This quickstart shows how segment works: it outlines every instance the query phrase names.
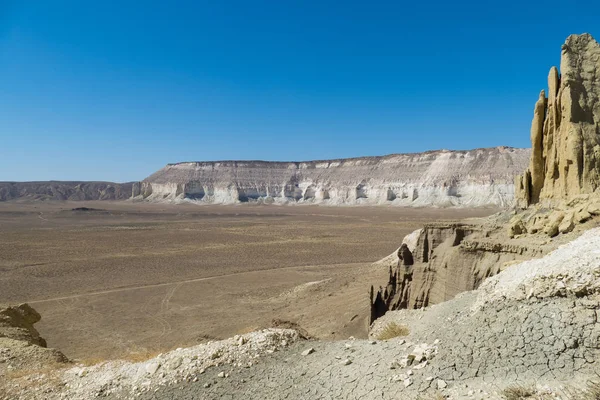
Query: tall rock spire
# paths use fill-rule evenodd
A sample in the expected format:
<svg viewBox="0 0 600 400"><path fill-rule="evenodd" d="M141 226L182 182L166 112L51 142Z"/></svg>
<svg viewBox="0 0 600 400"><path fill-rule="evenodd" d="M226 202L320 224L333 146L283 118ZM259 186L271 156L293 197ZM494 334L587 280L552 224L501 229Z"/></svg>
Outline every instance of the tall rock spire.
<svg viewBox="0 0 600 400"><path fill-rule="evenodd" d="M582 194L592 194L600 189L600 45L588 34L569 36L563 46L560 68L562 76L555 66L550 71L548 78L548 98L543 90L535 106L531 130L532 152L529 168L516 182L516 195L518 204L524 207L538 203L551 206Z"/></svg>

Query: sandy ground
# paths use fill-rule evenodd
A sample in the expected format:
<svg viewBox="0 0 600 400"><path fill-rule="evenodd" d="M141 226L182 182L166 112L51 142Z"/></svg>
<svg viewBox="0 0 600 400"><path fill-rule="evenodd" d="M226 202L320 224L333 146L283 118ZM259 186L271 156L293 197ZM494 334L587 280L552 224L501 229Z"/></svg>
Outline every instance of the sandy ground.
<svg viewBox="0 0 600 400"><path fill-rule="evenodd" d="M43 315L38 329L52 347L56 347L72 358L87 361L109 358L143 358L162 351L271 326L273 319L293 321L318 338L366 337L367 295L370 284L385 281L388 271L372 267L370 263L392 253L403 237L426 222L488 215L496 210L409 209L385 207L255 206L251 205L225 206L169 205L121 202L79 202L15 203L7 202L0 205L0 303L29 302ZM90 207L97 211L72 211L77 207Z"/></svg>

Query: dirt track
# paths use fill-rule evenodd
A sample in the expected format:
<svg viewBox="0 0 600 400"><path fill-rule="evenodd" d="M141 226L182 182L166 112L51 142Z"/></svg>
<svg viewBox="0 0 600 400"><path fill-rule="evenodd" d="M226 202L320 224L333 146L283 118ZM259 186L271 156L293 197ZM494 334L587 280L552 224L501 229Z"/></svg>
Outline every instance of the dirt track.
<svg viewBox="0 0 600 400"><path fill-rule="evenodd" d="M143 204L103 202L0 203L0 303L32 302L44 318L37 326L50 345L61 349L70 357L88 359L123 357L142 358L153 353L268 326L274 318L297 322L315 336L329 338L365 335L366 293L370 284L382 282L387 272L371 268L369 263L393 252L403 236L428 221L490 214L493 210L451 210L354 207L208 206ZM94 211L72 211L76 206L99 209Z"/></svg>

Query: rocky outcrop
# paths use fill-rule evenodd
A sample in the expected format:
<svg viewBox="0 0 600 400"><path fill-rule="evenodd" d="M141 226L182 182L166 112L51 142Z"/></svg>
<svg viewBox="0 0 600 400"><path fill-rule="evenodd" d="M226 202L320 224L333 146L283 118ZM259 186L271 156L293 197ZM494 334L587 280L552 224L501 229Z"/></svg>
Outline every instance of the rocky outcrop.
<svg viewBox="0 0 600 400"><path fill-rule="evenodd" d="M569 36L562 48L560 72L554 66L550 71L548 79L548 96L543 90L535 106L531 130L532 151L529 167L525 173L516 179L516 194L518 203L522 208L537 203L552 207L581 195L597 193L600 186L600 45L588 34Z"/></svg>
<svg viewBox="0 0 600 400"><path fill-rule="evenodd" d="M523 243L511 243L498 237L503 237L501 224L484 223L475 223L428 224L421 230L412 250L409 244L414 241L414 233L405 238L395 257L387 257L379 263L387 264L389 268L389 277L387 285L376 292L371 287L371 322L385 314L388 310L413 309L425 307L451 299L460 293L477 288L485 278L496 274L515 260L522 260L541 255L544 247Z"/></svg>
<svg viewBox="0 0 600 400"><path fill-rule="evenodd" d="M18 340L44 347L46 347L46 341L40 336L38 332L33 326L36 323L41 320L40 314L27 304L22 304L18 306L9 306L4 308L0 308L0 338L6 338Z"/></svg>
<svg viewBox="0 0 600 400"><path fill-rule="evenodd" d="M68 200L72 201L89 200L124 200L131 197L134 186L134 182L124 183L98 182L45 181L38 182L0 182L0 201L19 200L34 200L38 201L55 200Z"/></svg>
<svg viewBox="0 0 600 400"><path fill-rule="evenodd" d="M580 232L593 225L594 216L600 215L600 115L600 46L589 34L570 36L563 47L560 76L557 68L551 68L548 80L548 96L542 91L535 105L531 131L532 148L528 167L524 174L516 179L516 200L521 209L467 225L456 224L445 226L431 225L424 228L412 253L415 264L409 268L401 263L399 257L387 257L383 263L390 266L389 280L385 288L371 294L371 320L378 318L388 310L419 308L447 300L464 291L476 289L484 279L496 274L516 260L538 257L553 249L572 232Z"/></svg>
<svg viewBox="0 0 600 400"><path fill-rule="evenodd" d="M524 386L539 384L557 386L564 383L577 384L577 377L587 379L595 375L600 354L600 322L596 313L600 306L599 297L600 256L597 250L600 243L600 229L593 229L544 257L513 265L483 283L478 290L464 294L453 300L420 311L406 310L389 313L375 322L371 334L374 338L390 323L410 327L411 333L406 341L416 338L424 342L438 341L435 357L427 363L425 376L432 376L442 380L457 390L462 387L465 392L481 385L505 387L517 382ZM432 387L425 380L420 389ZM572 395L566 398L589 398Z"/></svg>
<svg viewBox="0 0 600 400"><path fill-rule="evenodd" d="M54 349L46 348L46 342L39 334L33 325L41 319L41 315L27 304L15 306L0 307L0 379L10 371L26 370L31 371L50 366L54 366L58 363L67 363L67 359L62 353Z"/></svg>
<svg viewBox="0 0 600 400"><path fill-rule="evenodd" d="M398 154L380 157L369 157L320 161L296 162L231 161L209 162L193 162L169 164L134 187L134 197L151 201L189 201L193 202L227 204L248 202L309 204L314 203L334 205L351 204L384 204L410 206L509 206L513 204L514 194L514 177L526 168L529 157L529 150L503 147L465 151L434 151L416 154Z"/></svg>

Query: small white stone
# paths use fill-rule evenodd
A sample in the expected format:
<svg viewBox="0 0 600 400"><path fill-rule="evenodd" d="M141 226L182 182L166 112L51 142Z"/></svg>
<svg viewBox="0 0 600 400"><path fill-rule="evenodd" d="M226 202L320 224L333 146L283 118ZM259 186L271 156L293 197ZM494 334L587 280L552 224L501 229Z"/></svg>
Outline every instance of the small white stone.
<svg viewBox="0 0 600 400"><path fill-rule="evenodd" d="M151 375L155 373L160 368L161 364L157 362L153 362L148 364L147 364L145 368L146 372Z"/></svg>
<svg viewBox="0 0 600 400"><path fill-rule="evenodd" d="M315 349L313 348L309 348L305 350L301 353L302 356L306 356L315 352Z"/></svg>
<svg viewBox="0 0 600 400"><path fill-rule="evenodd" d="M352 364L352 361L349 359L344 359L346 360L342 361L342 365L346 365L345 366Z"/></svg>
<svg viewBox="0 0 600 400"><path fill-rule="evenodd" d="M445 389L447 387L447 383L443 380L439 379L437 381L437 388L440 389Z"/></svg>
<svg viewBox="0 0 600 400"><path fill-rule="evenodd" d="M411 378L406 378L408 379L404 380L404 386L407 387L411 385L412 385L413 382Z"/></svg>
<svg viewBox="0 0 600 400"><path fill-rule="evenodd" d="M221 378L224 378L225 376L225 372L221 371L217 376Z"/></svg>
<svg viewBox="0 0 600 400"><path fill-rule="evenodd" d="M421 363L413 367L413 369L417 369L418 370L423 368L427 365L428 361L426 360Z"/></svg>

